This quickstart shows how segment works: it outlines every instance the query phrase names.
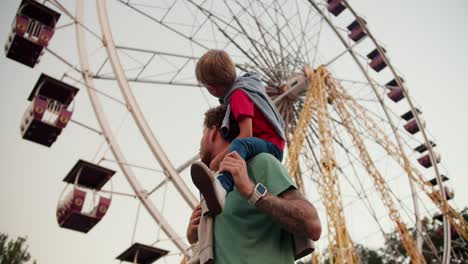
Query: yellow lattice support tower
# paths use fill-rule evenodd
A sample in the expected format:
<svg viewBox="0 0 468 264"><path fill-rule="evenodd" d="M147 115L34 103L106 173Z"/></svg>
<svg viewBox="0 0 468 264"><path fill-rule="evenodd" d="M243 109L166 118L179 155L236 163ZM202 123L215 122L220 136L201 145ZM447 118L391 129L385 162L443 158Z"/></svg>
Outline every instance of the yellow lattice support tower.
<svg viewBox="0 0 468 264"><path fill-rule="evenodd" d="M351 119L352 117L347 108L345 102L350 98L346 98L336 87L337 82L328 74L326 78L327 86L329 87L330 95L333 99L333 103L336 111L349 135L358 151L359 156L364 165L364 167L368 174L373 178L375 187L380 195L384 204L388 211L390 217L395 224L402 243L412 263L417 264L426 263L424 257L417 249L416 243L403 222L397 209L390 195L390 191L384 179L375 165L371 156L366 148L363 140L360 136L358 131Z"/></svg>
<svg viewBox="0 0 468 264"><path fill-rule="evenodd" d="M321 263L320 256L317 252L314 252L311 257L311 264L319 264Z"/></svg>
<svg viewBox="0 0 468 264"><path fill-rule="evenodd" d="M307 99L311 93L311 88L314 82L311 82L309 86L308 92L298 121L294 131L292 139L288 146L288 156L286 162L286 166L288 167L290 176L294 179L298 188L303 190L303 184L301 176L299 172L299 157L301 153L308 128L312 115L314 109L313 100L307 100ZM310 81L314 72L307 64L304 69L305 73Z"/></svg>
<svg viewBox="0 0 468 264"><path fill-rule="evenodd" d="M468 240L468 224L460 214L455 210L432 184L428 183L418 169L413 166L404 152L388 138L386 134L374 120L369 116L364 108L353 98L347 94L345 89L341 87L339 83L332 79L328 81L333 84L339 94L348 102L347 106L353 113L360 122L381 147L385 150L387 154L395 159L405 171L407 174L418 186L426 194L448 219L451 224L460 235L466 240Z"/></svg>
<svg viewBox="0 0 468 264"><path fill-rule="evenodd" d="M331 132L330 125L327 100L328 96L325 81L325 76L327 73L324 67L319 67L315 73L309 68L304 69L310 81L310 85L305 99L288 153L288 162L289 168L292 175L298 175L298 157L304 143L307 130L312 119L313 113L316 112L321 157L320 164L320 170L321 174L319 188L318 187L324 205L327 212L327 216L329 259L329 263L360 263L359 257L355 253L346 225L344 216L339 182L335 173L336 164L333 146L333 136Z"/></svg>

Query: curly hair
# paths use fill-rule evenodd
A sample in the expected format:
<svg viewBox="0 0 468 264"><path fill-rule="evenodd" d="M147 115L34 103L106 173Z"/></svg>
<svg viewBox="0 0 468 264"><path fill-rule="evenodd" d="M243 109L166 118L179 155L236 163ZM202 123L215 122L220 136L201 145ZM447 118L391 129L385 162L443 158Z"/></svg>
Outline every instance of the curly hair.
<svg viewBox="0 0 468 264"><path fill-rule="evenodd" d="M205 112L204 126L207 128L215 127L221 132L221 128L224 117L227 109L227 105L220 105L218 106L210 109ZM230 115L230 128L226 136L223 132L221 134L225 140L229 141L230 142L237 137L240 131L238 124L234 119L232 115Z"/></svg>

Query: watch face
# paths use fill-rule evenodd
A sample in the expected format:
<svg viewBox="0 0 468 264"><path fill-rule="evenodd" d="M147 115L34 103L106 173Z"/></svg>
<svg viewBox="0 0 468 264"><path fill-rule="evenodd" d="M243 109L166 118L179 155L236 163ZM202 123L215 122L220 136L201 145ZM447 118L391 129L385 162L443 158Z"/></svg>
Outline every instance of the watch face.
<svg viewBox="0 0 468 264"><path fill-rule="evenodd" d="M267 190L266 190L265 186L261 185L263 184L258 184L256 189L260 194L264 194Z"/></svg>

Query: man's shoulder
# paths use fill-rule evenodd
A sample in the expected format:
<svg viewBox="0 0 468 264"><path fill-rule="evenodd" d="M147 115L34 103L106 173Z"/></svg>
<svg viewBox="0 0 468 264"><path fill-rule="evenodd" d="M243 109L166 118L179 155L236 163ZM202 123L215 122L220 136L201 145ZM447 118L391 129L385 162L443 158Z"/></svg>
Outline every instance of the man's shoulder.
<svg viewBox="0 0 468 264"><path fill-rule="evenodd" d="M268 153L260 153L253 158L248 161L248 171L249 175L255 182L259 182L263 184L267 187L268 191L274 195L278 195L282 193L286 190L292 187L296 188L295 184L289 175L286 169L281 163L281 162L272 155Z"/></svg>
<svg viewBox="0 0 468 264"><path fill-rule="evenodd" d="M255 173L262 173L271 172L280 173L285 175L289 175L288 174L286 169L279 160L269 153L261 153L250 159L247 163L248 169Z"/></svg>
<svg viewBox="0 0 468 264"><path fill-rule="evenodd" d="M265 152L266 153L261 153L252 158L248 161L248 166L252 166L254 167L264 165L266 164L271 165L277 165L282 166L278 159L274 157L274 156L270 154Z"/></svg>

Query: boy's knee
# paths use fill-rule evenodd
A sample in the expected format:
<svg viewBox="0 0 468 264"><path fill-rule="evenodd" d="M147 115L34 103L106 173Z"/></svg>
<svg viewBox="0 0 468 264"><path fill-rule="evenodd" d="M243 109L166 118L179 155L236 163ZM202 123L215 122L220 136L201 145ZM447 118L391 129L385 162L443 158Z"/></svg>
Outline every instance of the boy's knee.
<svg viewBox="0 0 468 264"><path fill-rule="evenodd" d="M242 138L238 138L234 139L231 143L231 149L232 149L238 146L242 146L245 145L245 140Z"/></svg>

